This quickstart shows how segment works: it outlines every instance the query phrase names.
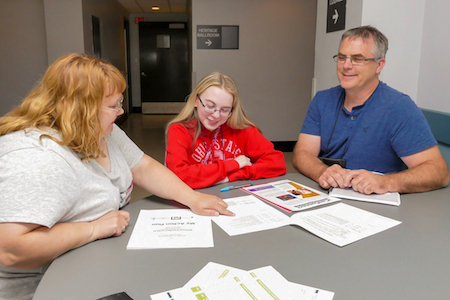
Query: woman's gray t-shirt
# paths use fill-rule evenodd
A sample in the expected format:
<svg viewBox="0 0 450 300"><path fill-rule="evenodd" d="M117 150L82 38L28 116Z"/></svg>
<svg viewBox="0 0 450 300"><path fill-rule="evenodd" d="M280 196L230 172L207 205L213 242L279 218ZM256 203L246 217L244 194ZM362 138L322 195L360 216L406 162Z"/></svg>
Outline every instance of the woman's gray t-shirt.
<svg viewBox="0 0 450 300"><path fill-rule="evenodd" d="M106 172L104 168L94 160L87 162L82 162L80 156L69 148L62 146L48 138L39 139L41 135L50 133L39 130L32 130L28 132L20 131L5 135L0 137L0 188L2 195L0 214L0 223L11 222L33 223L51 228L55 223L90 221L94 220L113 210L117 210L129 202L133 185L131 170L142 158L144 154L126 135L118 126L114 125L113 131L107 138L107 144L111 167L110 172ZM31 299L39 281L46 267L30 270L18 270L6 268L0 265L0 299Z"/></svg>

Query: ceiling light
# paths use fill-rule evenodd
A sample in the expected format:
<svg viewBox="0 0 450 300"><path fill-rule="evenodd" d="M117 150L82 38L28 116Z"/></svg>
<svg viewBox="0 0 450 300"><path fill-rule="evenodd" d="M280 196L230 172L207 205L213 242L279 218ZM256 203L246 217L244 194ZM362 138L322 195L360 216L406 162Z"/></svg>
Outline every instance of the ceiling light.
<svg viewBox="0 0 450 300"><path fill-rule="evenodd" d="M159 6L158 6L152 6L152 10L156 11L161 9L160 8Z"/></svg>

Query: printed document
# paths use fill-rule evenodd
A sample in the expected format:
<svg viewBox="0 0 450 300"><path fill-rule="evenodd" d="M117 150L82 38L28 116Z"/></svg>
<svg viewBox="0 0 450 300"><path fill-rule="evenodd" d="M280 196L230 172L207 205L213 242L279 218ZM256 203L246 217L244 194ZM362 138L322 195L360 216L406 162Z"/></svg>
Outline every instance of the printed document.
<svg viewBox="0 0 450 300"><path fill-rule="evenodd" d="M303 212L298 212L290 217L252 196L244 196L242 197L223 199L229 205L228 209L236 214L234 217L223 216L223 215L211 219L230 236L232 236L276 228L289 225L297 225L326 240L341 247L390 228L401 223L397 221L365 211L343 203L334 204L330 206Z"/></svg>
<svg viewBox="0 0 450 300"><path fill-rule="evenodd" d="M130 238L127 247L128 250L135 249L173 248L205 248L214 246L213 242L212 225L209 217L200 216L195 214L190 210L186 209L163 209L159 210L141 210Z"/></svg>
<svg viewBox="0 0 450 300"><path fill-rule="evenodd" d="M400 206L401 203L400 198L400 194L397 192L381 194L372 194L368 195L354 191L352 188L332 188L328 195L334 197L361 201L378 203L392 205L396 206Z"/></svg>
<svg viewBox="0 0 450 300"><path fill-rule="evenodd" d="M291 224L297 225L330 242L341 247L385 230L400 224L401 222L378 215L343 203L339 203L330 206L309 211L298 213L291 217Z"/></svg>
<svg viewBox="0 0 450 300"><path fill-rule="evenodd" d="M249 271L234 268L211 262L210 262L195 275L184 287L150 296L152 300L185 299L191 299L195 300L202 299L218 300L241 299L258 299L309 300L332 300L335 293L294 283L289 282L278 272L273 267L269 266Z"/></svg>
<svg viewBox="0 0 450 300"><path fill-rule="evenodd" d="M271 206L266 204L259 199L251 195L225 199L224 200L228 205L228 209L236 215L232 217L221 215L211 219L229 235L232 236L265 230L276 228L289 225L290 221L288 216Z"/></svg>
<svg viewBox="0 0 450 300"><path fill-rule="evenodd" d="M255 185L242 188L241 189L259 198L269 202L288 211L298 211L333 202L338 201L338 198L334 198L325 193L319 191L293 181L286 179L263 184Z"/></svg>

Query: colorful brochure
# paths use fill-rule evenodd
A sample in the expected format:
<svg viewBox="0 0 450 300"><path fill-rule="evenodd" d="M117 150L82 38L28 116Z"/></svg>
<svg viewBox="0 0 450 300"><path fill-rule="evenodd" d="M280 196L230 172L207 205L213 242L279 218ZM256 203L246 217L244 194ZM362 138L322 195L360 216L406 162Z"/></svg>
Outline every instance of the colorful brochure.
<svg viewBox="0 0 450 300"><path fill-rule="evenodd" d="M337 201L340 200L327 194L298 183L288 179L240 188L243 190L261 199L271 203L288 211L298 211Z"/></svg>

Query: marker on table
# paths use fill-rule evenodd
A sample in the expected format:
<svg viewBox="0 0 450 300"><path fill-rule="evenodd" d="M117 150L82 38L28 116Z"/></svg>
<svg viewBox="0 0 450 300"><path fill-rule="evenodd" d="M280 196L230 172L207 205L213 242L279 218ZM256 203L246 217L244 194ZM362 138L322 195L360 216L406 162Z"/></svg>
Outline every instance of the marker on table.
<svg viewBox="0 0 450 300"><path fill-rule="evenodd" d="M221 192L226 191L232 190L234 189L238 189L242 187L252 186L253 184L252 182L251 184L247 184L236 186L230 186L220 189Z"/></svg>

